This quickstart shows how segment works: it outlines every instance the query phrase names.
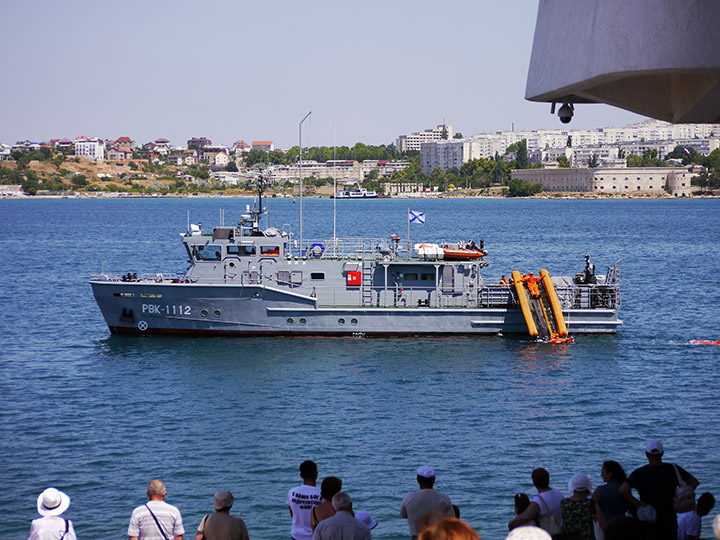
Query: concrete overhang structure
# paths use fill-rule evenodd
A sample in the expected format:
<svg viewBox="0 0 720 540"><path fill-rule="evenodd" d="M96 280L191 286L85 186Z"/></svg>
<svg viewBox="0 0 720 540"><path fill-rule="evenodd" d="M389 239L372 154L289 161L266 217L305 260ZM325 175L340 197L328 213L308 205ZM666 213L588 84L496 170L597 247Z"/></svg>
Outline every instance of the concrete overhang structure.
<svg viewBox="0 0 720 540"><path fill-rule="evenodd" d="M640 114L674 123L720 123L720 1L713 0L540 0L525 97L531 101L558 103L605 103Z"/></svg>

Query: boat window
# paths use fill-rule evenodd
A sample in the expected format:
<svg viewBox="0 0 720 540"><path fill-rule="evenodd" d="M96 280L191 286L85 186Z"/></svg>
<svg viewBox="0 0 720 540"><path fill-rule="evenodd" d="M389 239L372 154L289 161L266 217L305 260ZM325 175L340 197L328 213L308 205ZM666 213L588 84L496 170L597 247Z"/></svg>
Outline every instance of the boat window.
<svg viewBox="0 0 720 540"><path fill-rule="evenodd" d="M268 255L270 256L275 255L279 255L280 253L279 246L261 246L260 251L261 255Z"/></svg>
<svg viewBox="0 0 720 540"><path fill-rule="evenodd" d="M227 245L227 253L230 255L256 255L256 247L253 245Z"/></svg>
<svg viewBox="0 0 720 540"><path fill-rule="evenodd" d="M421 280L428 281L434 281L435 279L435 275L431 273L425 273L421 274Z"/></svg>
<svg viewBox="0 0 720 540"><path fill-rule="evenodd" d="M405 272L404 277L405 280L414 281L418 280L418 274L416 273L406 273Z"/></svg>
<svg viewBox="0 0 720 540"><path fill-rule="evenodd" d="M201 260L220 260L221 256L222 248L218 245L209 244L204 246L193 246L194 255L196 259Z"/></svg>
<svg viewBox="0 0 720 540"><path fill-rule="evenodd" d="M325 274L322 272L312 272L310 275L310 279L313 280L324 280L325 278Z"/></svg>

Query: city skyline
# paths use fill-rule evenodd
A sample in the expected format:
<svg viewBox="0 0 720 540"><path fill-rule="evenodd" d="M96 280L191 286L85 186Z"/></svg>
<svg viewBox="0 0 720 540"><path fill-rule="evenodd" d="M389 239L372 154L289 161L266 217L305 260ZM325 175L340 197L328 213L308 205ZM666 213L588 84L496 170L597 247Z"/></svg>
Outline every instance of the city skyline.
<svg viewBox="0 0 720 540"><path fill-rule="evenodd" d="M579 105L571 125L562 125L546 104L525 102L524 95L538 0L521 0L513 4L484 4L460 0L441 7L432 2L366 2L360 10L350 5L319 2L303 5L289 2L246 4L212 1L199 6L186 1L143 3L136 0L119 4L37 2L32 4L14 2L5 6L5 19L11 23L0 37L0 67L8 80L0 92L0 142L86 136L114 139L125 135L143 143L163 137L178 146L193 137L207 137L215 143L229 145L238 140L273 140L279 149L298 145L298 122L311 110L312 114L303 125L303 146L351 146L358 142L375 145L395 143L396 137L447 123L465 135L506 130L619 127L645 118L604 105Z"/></svg>

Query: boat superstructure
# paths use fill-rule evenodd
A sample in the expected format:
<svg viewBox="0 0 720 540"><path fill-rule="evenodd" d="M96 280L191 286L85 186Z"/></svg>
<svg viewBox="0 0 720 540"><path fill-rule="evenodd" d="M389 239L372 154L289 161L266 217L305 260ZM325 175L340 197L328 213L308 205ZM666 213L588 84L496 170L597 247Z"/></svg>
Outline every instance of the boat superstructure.
<svg viewBox="0 0 720 540"><path fill-rule="evenodd" d="M342 336L474 335L528 332L529 327L512 286L486 282L481 272L490 264L485 257L454 255L445 259L445 249L435 244L408 245L395 236L384 238L335 238L305 241L296 245L289 230L261 229L262 187L256 205L242 216L237 226L219 226L207 235L195 224L181 238L191 264L183 274L171 275L158 273L92 276L90 283L98 304L112 334L275 335ZM572 276L551 278L569 333L615 333L620 323L616 312L620 303L619 264L609 268L606 276L596 276L587 262L585 272Z"/></svg>
<svg viewBox="0 0 720 540"><path fill-rule="evenodd" d="M350 190L342 190L337 192L334 198L341 199L358 199L377 198L379 197L378 193L372 190L367 190L366 188L360 187L361 188Z"/></svg>

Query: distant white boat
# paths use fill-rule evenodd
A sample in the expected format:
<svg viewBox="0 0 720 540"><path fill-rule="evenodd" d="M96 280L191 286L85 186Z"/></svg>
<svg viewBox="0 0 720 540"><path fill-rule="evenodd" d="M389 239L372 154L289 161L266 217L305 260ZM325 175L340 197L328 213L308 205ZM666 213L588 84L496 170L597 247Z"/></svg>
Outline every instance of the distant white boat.
<svg viewBox="0 0 720 540"><path fill-rule="evenodd" d="M378 194L374 191L369 191L365 188L361 188L352 190L345 190L337 192L335 198L340 199L356 199L373 198L377 198Z"/></svg>

